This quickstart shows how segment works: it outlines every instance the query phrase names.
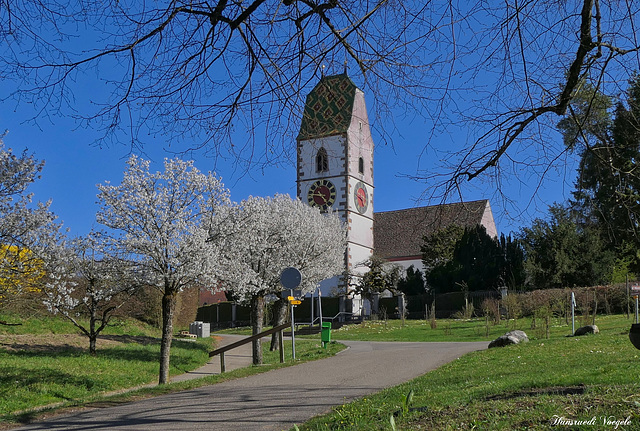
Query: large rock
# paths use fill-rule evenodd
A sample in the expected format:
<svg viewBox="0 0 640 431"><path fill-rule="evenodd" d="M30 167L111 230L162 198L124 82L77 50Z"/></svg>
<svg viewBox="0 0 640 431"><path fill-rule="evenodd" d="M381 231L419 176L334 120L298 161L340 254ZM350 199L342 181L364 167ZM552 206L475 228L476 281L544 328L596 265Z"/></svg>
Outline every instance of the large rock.
<svg viewBox="0 0 640 431"><path fill-rule="evenodd" d="M588 325L579 328L575 331L574 336L579 336L589 334L595 334L599 333L599 328L595 325Z"/></svg>
<svg viewBox="0 0 640 431"><path fill-rule="evenodd" d="M515 330L507 333L499 337L491 342L488 347L490 348L495 347L503 347L508 345L517 344L529 341L528 337L524 331L519 330Z"/></svg>

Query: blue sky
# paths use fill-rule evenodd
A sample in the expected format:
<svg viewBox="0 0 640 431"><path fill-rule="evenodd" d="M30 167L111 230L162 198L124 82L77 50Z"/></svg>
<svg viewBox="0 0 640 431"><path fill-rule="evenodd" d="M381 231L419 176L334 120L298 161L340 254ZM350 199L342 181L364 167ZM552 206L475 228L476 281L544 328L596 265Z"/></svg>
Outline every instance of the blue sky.
<svg viewBox="0 0 640 431"><path fill-rule="evenodd" d="M501 17L486 15L492 10L461 3L459 11L423 9L427 23L433 15L466 17L468 6L477 14L461 20L454 42L445 27L429 29L411 26L406 38L416 37L417 46L403 53L417 56L413 60L428 66L415 75L428 80L402 94L402 84L394 81L389 94L372 94L370 89L364 87L375 145L374 162L374 211L387 211L441 202L422 199L431 195L436 180L416 181L409 178L426 172L446 175L446 167L483 135L490 137L481 143L483 151L494 150L503 130L487 135L488 119L496 112L508 112L546 95L546 89L553 89L565 77L566 55L575 49L575 39L561 28L550 32L531 27L525 36L534 41L527 49L526 68L520 63L521 55L511 56L508 69L503 62L503 39L494 34ZM96 145L100 132L77 124L70 118L37 108L59 106L68 113L94 114L118 87L120 74L127 77L127 56L116 58L108 57L69 74L63 84L73 87L74 94L48 93L30 100L28 95L11 96L21 78L20 73L0 72L0 130L10 130L3 143L17 152L26 149L45 162L42 178L30 188L37 201L52 200L51 208L75 236L87 233L95 224L97 184L106 181L119 184L131 148L127 145ZM545 217L549 204L569 198L575 176L575 156L564 154L560 136L551 130L558 118L545 118L546 128L534 123L500 161L501 174L464 182L461 196L454 196L448 201L489 199L499 232L508 233L529 225L534 217ZM284 193L294 196L296 192L295 141L292 137L287 159L278 159L278 165L264 169L238 169L229 158L210 159L203 153L188 154L201 171L215 170L230 190L232 199L238 202L250 195L263 196ZM112 34L113 17L105 22L100 9L91 21L84 22L84 15L71 15L64 28L69 38L43 37L47 43L60 44L66 54L75 53L75 58L85 58L92 48L104 46L104 34L113 36L109 41L117 44L125 34ZM144 153L139 155L155 162L154 169L161 169L162 158L175 156L167 148L186 148L200 143L181 136L169 143L160 135L144 136ZM59 62L58 51L30 50L30 27L16 27L17 34L13 42L7 37L6 54L22 53L32 60ZM194 92L196 103L206 105L211 97L230 88L224 70L220 86ZM346 56L338 50L322 59L327 74L342 73ZM123 118L149 115L153 110L144 111L145 100L134 99ZM287 117L278 112L270 130L283 126L295 130L300 125L286 123ZM257 117L274 114L268 107L241 106ZM241 121L234 122L234 142L243 142L241 127L254 127ZM539 87L530 101L524 95L533 88L520 80L527 75ZM49 76L45 70L26 68L45 82L59 76L54 73ZM564 6L550 8L545 19L555 23ZM121 128L139 138L148 128L126 130L129 125L124 120ZM301 80L311 87L315 84L306 80L316 67L314 59ZM157 76L152 73L143 82L143 89L153 88ZM59 22L53 29L45 19L41 32L52 31L57 35ZM156 53L153 42L139 54ZM175 99L169 99L165 106L178 111ZM356 85L364 88L363 78L352 77ZM572 29L576 16L562 23ZM193 132L186 125L173 133ZM268 147L270 142L259 136L256 141ZM226 70L241 75L242 69L234 70L233 63ZM453 42L469 52L451 49ZM499 1L493 5L499 12L503 6ZM197 117L195 123L204 129L208 122L199 123ZM350 65L354 76L358 76L356 66ZM375 31L378 22L374 19L370 26ZM394 28L395 18L385 23ZM547 51L547 42L552 43L553 50ZM25 37L20 46L20 29ZM419 110L427 104L430 112ZM37 123L28 120L38 115ZM151 129L156 117L151 115ZM538 13L530 19L539 20Z"/></svg>
<svg viewBox="0 0 640 431"><path fill-rule="evenodd" d="M107 180L119 184L130 149L126 145L96 146L95 141L100 135L96 131L79 127L72 119L53 115L40 118L37 125L28 121L34 114L30 105L5 103L0 106L0 129L10 130L4 141L5 146L19 152L26 148L37 158L46 161L42 176L30 189L40 201L52 200L51 208L70 230L71 235L86 234L95 224L97 184ZM395 121L396 128L405 132L393 137L393 146L378 144L375 149L375 192L374 203L376 212L408 208L423 204L433 203L420 199L431 186L405 177L425 169L437 170L440 162L435 151L424 151L424 137L428 132L428 126L416 120L397 117ZM509 233L529 224L532 218L545 216L547 206L556 201L561 201L569 196L575 170L571 167L561 172L551 171L537 192L537 178L534 174L528 184L525 176L513 181L508 177L501 178L504 197L497 195L495 185L475 181L469 184L463 195L465 200L490 199L499 232ZM296 192L294 161L283 160L280 165L262 170L237 170L231 162L215 162L207 157L195 155L196 165L201 171L215 170L230 190L232 199L238 202L250 195L263 196L284 193L294 196ZM174 157L172 153L164 149L168 144L150 139L146 144L144 157L155 161L155 169L160 169L163 157ZM453 136L442 135L430 144L437 149L439 141L444 146L467 139L464 134ZM0 83L0 93L10 90L4 87ZM375 143L381 142L373 129Z"/></svg>

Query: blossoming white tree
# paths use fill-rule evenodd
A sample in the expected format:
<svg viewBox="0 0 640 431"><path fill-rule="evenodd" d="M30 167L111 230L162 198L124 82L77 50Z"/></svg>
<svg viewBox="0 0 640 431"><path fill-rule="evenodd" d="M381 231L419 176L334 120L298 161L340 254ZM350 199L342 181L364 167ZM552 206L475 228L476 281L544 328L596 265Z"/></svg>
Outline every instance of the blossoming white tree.
<svg viewBox="0 0 640 431"><path fill-rule="evenodd" d="M36 159L25 151L18 156L10 149L5 148L0 134L0 298L10 294L18 294L22 292L38 290L43 268L45 261L56 256L52 253L52 247L62 240L61 225L56 222L56 216L49 210L50 202L33 204L33 195L27 192L28 186L38 178L45 163Z"/></svg>
<svg viewBox="0 0 640 431"><path fill-rule="evenodd" d="M162 292L162 338L159 383L168 382L171 340L173 333L173 320L177 295L186 287L195 284L213 286L215 282L214 270L217 259L217 250L214 242L210 240L211 225L219 208L229 202L229 192L214 173L203 174L193 166L193 162L174 159L164 161L164 172L149 172L150 162L132 155L120 186L115 186L108 183L98 185L101 208L98 213L98 221L119 234L113 237L139 266L139 276Z"/></svg>
<svg viewBox="0 0 640 431"><path fill-rule="evenodd" d="M108 324L115 311L126 303L135 290L138 284L133 276L135 268L129 260L120 256L121 251L114 247L108 239L99 233L92 232L86 236L74 239L68 249L60 246L58 264L54 266L48 265L45 303L51 313L59 313L69 320L89 338L89 350L92 355L96 355L96 345L97 337ZM82 312L88 316L88 324L84 324L77 316Z"/></svg>
<svg viewBox="0 0 640 431"><path fill-rule="evenodd" d="M252 329L254 334L261 332L264 318L265 295L280 294L282 287L280 283L281 272L288 267L297 267L302 273L301 291L308 294L315 289L320 281L343 273L346 231L337 214L322 214L316 209L286 195L277 195L273 198L251 197L228 209L228 215L219 219L222 227L217 229L226 233L224 240L224 267L220 274L225 289L230 290L241 300L250 302L251 310ZM253 362L258 365L263 361L259 340L253 347ZM281 324L286 315L281 312ZM286 303L280 302L286 308Z"/></svg>

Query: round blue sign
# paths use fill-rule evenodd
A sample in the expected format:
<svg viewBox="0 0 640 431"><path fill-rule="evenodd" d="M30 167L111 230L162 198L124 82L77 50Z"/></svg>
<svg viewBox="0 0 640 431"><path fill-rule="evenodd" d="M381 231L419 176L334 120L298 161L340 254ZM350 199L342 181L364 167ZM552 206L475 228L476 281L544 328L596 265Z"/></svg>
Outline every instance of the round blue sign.
<svg viewBox="0 0 640 431"><path fill-rule="evenodd" d="M281 274L280 281L282 285L287 289L294 289L298 287L301 283L302 275L298 269L293 267L289 267L284 270Z"/></svg>

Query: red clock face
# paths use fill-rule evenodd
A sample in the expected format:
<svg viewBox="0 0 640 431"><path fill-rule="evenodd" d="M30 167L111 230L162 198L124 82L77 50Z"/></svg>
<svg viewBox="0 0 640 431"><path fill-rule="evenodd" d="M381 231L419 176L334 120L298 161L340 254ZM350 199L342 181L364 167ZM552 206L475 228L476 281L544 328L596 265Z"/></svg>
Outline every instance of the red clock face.
<svg viewBox="0 0 640 431"><path fill-rule="evenodd" d="M363 188L359 188L356 192L356 197L358 204L358 205L363 207L366 206L367 200L366 192Z"/></svg>
<svg viewBox="0 0 640 431"><path fill-rule="evenodd" d="M355 186L354 193L354 203L357 209L361 214L366 212L368 205L368 195L365 184L359 181Z"/></svg>
<svg viewBox="0 0 640 431"><path fill-rule="evenodd" d="M308 201L310 205L315 206L322 210L326 210L335 203L336 195L336 188L329 180L318 180L311 185L308 192Z"/></svg>
<svg viewBox="0 0 640 431"><path fill-rule="evenodd" d="M313 194L313 199L315 203L315 204L319 206L324 205L330 200L331 194L331 193L328 187L324 186L318 186Z"/></svg>

